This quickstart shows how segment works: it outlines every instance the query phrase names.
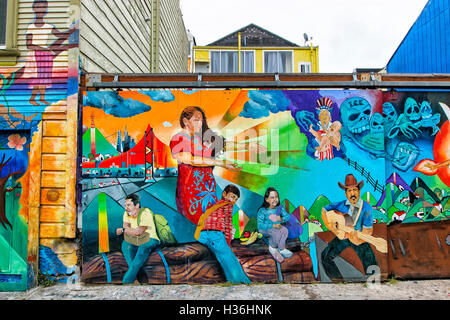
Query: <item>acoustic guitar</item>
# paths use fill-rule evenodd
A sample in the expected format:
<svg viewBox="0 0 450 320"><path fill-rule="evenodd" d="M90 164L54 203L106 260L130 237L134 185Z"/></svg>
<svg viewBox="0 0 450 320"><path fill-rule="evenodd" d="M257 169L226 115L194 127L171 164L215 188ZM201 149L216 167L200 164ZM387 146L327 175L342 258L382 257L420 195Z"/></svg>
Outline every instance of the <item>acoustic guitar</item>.
<svg viewBox="0 0 450 320"><path fill-rule="evenodd" d="M353 243L357 245L351 235L354 233L353 223L353 219L350 215L339 212L331 210L324 212L323 217L327 224L328 229L334 233L340 240L347 238ZM387 242L385 239L376 237L357 231L357 238L361 240L365 241L375 246L377 250L383 253L388 253Z"/></svg>

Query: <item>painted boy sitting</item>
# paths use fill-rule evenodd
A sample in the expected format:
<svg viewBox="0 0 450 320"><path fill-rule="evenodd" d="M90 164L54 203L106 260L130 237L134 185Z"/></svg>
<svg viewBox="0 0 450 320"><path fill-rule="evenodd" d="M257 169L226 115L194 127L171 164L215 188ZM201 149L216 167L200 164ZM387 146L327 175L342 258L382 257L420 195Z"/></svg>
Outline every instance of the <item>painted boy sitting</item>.
<svg viewBox="0 0 450 320"><path fill-rule="evenodd" d="M252 283L244 272L240 263L232 251L230 246L235 232L232 223L233 206L240 197L240 191L235 185L227 185L222 194L222 199L203 213L199 220L195 234L195 238L201 243L208 247L215 255L223 270L227 281L234 283Z"/></svg>

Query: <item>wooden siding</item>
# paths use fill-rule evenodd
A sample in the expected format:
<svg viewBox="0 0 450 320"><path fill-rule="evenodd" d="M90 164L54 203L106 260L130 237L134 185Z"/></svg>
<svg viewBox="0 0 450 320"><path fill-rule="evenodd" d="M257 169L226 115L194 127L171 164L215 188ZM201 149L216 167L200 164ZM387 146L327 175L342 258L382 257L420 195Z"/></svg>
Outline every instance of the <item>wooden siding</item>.
<svg viewBox="0 0 450 320"><path fill-rule="evenodd" d="M82 70L88 72L113 72L136 73L148 72L149 68L149 63L150 29L145 19L150 13L150 9L148 1L140 0L133 1L111 0L100 1L88 0L82 0L81 5L80 42L80 48L82 63Z"/></svg>
<svg viewBox="0 0 450 320"><path fill-rule="evenodd" d="M160 2L160 54L160 65L159 69L161 73L182 72L180 73L188 72L188 63L187 59L189 51L189 45L186 31L179 4L179 0L164 0Z"/></svg>
<svg viewBox="0 0 450 320"><path fill-rule="evenodd" d="M187 72L187 64L188 47L187 36L178 0L136 0L130 1L126 0L104 0L100 1L88 0L81 0L80 47L82 66L83 72L144 73L152 72L174 73ZM152 66L152 56L155 60Z"/></svg>
<svg viewBox="0 0 450 320"><path fill-rule="evenodd" d="M18 60L18 65L22 65L26 63L31 50L28 50L26 42L26 32L32 25L34 18L34 13L32 8L33 0L20 0L19 3L18 34L18 47L20 51L20 57ZM53 25L59 30L67 29L68 14L68 10L71 1L50 1L49 2L48 12L44 19L47 24ZM65 51L59 54L53 61L53 70L52 81L62 83L67 82L67 77L68 53ZM56 93L49 90L46 94L46 100L51 103L57 102L58 97L54 96ZM17 100L21 107L25 108L29 107L30 111L35 107L29 105L27 100ZM48 44L43 40L41 40L36 43L45 47ZM26 68L24 78L31 78L31 75L26 74L28 70ZM65 102L61 101L59 102L65 109L66 105ZM47 28L46 32L51 32L51 30Z"/></svg>

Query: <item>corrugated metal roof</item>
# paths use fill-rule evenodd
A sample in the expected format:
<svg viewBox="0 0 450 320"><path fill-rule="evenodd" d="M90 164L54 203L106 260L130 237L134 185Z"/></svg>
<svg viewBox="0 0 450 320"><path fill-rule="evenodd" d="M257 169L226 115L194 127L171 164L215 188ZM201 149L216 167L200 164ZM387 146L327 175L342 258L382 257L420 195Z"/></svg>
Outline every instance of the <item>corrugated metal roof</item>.
<svg viewBox="0 0 450 320"><path fill-rule="evenodd" d="M387 64L387 71L391 73L450 73L450 38L447 31L450 30L450 0L429 0L419 16Z"/></svg>

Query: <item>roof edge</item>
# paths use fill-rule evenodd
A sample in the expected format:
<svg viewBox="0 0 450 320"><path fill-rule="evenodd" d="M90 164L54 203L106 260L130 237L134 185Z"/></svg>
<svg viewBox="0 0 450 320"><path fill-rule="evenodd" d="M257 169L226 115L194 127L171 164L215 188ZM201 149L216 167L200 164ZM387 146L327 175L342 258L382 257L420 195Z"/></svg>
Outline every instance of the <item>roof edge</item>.
<svg viewBox="0 0 450 320"><path fill-rule="evenodd" d="M228 37L236 33L238 33L245 29L249 28L250 27L255 27L260 29L266 32L271 35L281 39L286 42L290 44L291 44L292 47L301 47L301 46L278 35L272 32L253 23L250 23L250 24L239 29L230 33L223 37L219 39L214 41L207 45L208 46L214 46L214 43L216 43L223 40Z"/></svg>

